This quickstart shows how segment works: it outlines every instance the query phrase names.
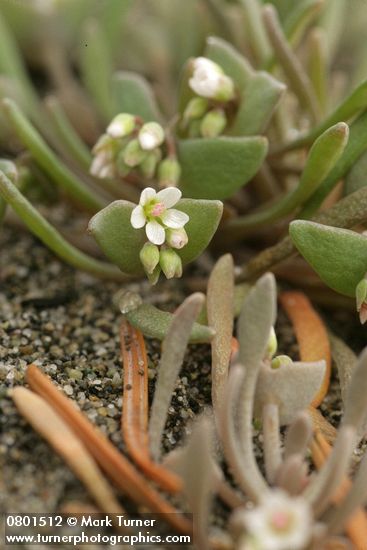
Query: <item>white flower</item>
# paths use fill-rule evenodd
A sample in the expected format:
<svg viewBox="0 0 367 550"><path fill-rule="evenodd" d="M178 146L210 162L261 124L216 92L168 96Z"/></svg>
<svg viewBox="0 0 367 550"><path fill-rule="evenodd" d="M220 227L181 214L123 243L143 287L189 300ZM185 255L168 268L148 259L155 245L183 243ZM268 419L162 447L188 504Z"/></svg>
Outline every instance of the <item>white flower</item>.
<svg viewBox="0 0 367 550"><path fill-rule="evenodd" d="M158 147L163 143L164 139L164 131L161 125L155 122L149 122L144 124L140 130L138 136L138 140L141 148L146 151L150 151Z"/></svg>
<svg viewBox="0 0 367 550"><path fill-rule="evenodd" d="M244 521L248 534L254 538L262 550L301 550L305 548L309 542L312 534L312 528L313 522L311 509L305 499L298 497L290 497L284 492L276 489L266 496L261 504L253 509L245 512L244 517Z"/></svg>
<svg viewBox="0 0 367 550"><path fill-rule="evenodd" d="M189 221L189 216L185 213L172 208L181 198L181 192L178 188L170 187L162 190L157 193L154 189L148 187L142 191L140 198L139 205L134 208L131 215L131 223L134 228L141 228L145 226L146 234L150 242L157 245L163 244L166 237L165 228L176 229L183 228L185 224Z"/></svg>
<svg viewBox="0 0 367 550"><path fill-rule="evenodd" d="M212 61L204 57L197 57L193 63L193 75L189 80L189 85L194 92L201 97L226 101L232 99L234 94L234 85L232 79L225 75L221 67Z"/></svg>

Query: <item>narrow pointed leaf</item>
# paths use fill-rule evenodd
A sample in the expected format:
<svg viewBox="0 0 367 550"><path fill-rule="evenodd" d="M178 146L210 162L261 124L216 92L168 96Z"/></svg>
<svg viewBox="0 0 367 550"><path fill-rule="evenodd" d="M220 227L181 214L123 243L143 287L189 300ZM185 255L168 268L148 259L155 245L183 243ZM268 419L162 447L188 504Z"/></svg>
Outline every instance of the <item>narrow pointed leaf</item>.
<svg viewBox="0 0 367 550"><path fill-rule="evenodd" d="M367 271L367 238L353 231L326 226L312 222L297 220L290 224L290 236L297 249L328 286L340 293L354 297L356 287Z"/></svg>
<svg viewBox="0 0 367 550"><path fill-rule="evenodd" d="M140 117L145 121L160 121L162 117L155 99L153 91L149 83L141 76L133 72L123 71L118 71L113 75L112 82L112 92L114 99L115 109L116 113L129 113Z"/></svg>
<svg viewBox="0 0 367 550"><path fill-rule="evenodd" d="M367 185L367 176L366 178L367 170L367 151L365 151L354 164L349 171L346 176L344 185L345 193L347 195L354 192Z"/></svg>
<svg viewBox="0 0 367 550"><path fill-rule="evenodd" d="M224 137L209 139L195 139L181 140L178 145L179 161L182 168L182 175L180 183L184 196L194 198L223 199L231 196L257 173L266 155L268 146L266 138L259 136L242 138L238 137Z"/></svg>

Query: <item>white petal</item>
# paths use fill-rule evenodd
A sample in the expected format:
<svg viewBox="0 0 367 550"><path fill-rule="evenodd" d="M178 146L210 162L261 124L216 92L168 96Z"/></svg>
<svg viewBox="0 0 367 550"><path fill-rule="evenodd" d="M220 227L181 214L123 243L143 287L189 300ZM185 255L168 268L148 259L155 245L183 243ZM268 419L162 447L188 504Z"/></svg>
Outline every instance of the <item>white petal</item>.
<svg viewBox="0 0 367 550"><path fill-rule="evenodd" d="M131 214L131 225L135 228L141 228L145 225L146 221L146 217L145 216L144 211L141 205L137 205L133 210Z"/></svg>
<svg viewBox="0 0 367 550"><path fill-rule="evenodd" d="M147 187L142 191L139 202L140 205L143 206L149 201L155 197L156 196L156 192L153 188Z"/></svg>
<svg viewBox="0 0 367 550"><path fill-rule="evenodd" d="M162 214L161 219L166 226L173 229L182 228L189 220L189 216L185 213L175 209L169 209Z"/></svg>
<svg viewBox="0 0 367 550"><path fill-rule="evenodd" d="M163 244L165 240L165 231L163 227L156 221L150 221L146 226L146 234L150 242L154 244L159 245Z"/></svg>
<svg viewBox="0 0 367 550"><path fill-rule="evenodd" d="M172 187L168 187L164 189L163 189L157 193L157 199L164 204L166 208L169 208L176 204L180 199L182 194L180 190L178 188Z"/></svg>

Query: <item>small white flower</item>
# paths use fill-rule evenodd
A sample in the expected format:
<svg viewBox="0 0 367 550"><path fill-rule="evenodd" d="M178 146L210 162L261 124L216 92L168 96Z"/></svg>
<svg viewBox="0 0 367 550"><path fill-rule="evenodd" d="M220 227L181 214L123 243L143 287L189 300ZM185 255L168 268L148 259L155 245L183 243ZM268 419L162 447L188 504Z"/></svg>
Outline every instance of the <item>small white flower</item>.
<svg viewBox="0 0 367 550"><path fill-rule="evenodd" d="M139 205L134 208L131 215L131 223L133 227L137 229L145 226L146 234L150 242L157 245L161 245L165 242L166 234L165 232L166 228L175 229L183 228L185 224L189 221L189 216L185 213L171 207L175 205L181 198L181 192L178 188L170 187L162 190L157 193L154 189L148 187L142 191L140 198Z"/></svg>
<svg viewBox="0 0 367 550"><path fill-rule="evenodd" d="M232 79L225 75L221 67L212 61L204 57L197 57L193 63L193 75L189 80L189 85L194 92L198 95L205 98L227 101L233 97L234 93L234 87Z"/></svg>
<svg viewBox="0 0 367 550"><path fill-rule="evenodd" d="M155 122L149 122L144 124L140 130L138 136L139 143L141 148L146 151L150 151L158 147L163 143L164 139L164 131L161 125Z"/></svg>
<svg viewBox="0 0 367 550"><path fill-rule="evenodd" d="M264 500L260 505L244 514L244 520L247 531L256 541L262 550L301 550L305 548L309 542L312 534L312 528L313 522L311 509L306 501L300 497L290 497L283 491L276 490L264 497Z"/></svg>

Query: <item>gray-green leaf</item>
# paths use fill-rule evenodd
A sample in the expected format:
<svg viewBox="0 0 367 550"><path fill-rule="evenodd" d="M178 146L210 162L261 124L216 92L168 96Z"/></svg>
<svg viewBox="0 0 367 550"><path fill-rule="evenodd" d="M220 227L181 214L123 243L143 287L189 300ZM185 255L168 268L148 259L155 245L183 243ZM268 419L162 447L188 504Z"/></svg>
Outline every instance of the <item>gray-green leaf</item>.
<svg viewBox="0 0 367 550"><path fill-rule="evenodd" d="M290 224L290 235L295 246L302 255L328 286L342 294L355 297L355 287L367 272L367 237L349 230L331 227L308 221L296 220Z"/></svg>
<svg viewBox="0 0 367 550"><path fill-rule="evenodd" d="M153 91L147 81L141 76L133 72L123 71L118 71L113 75L112 82L112 92L116 108L116 114L121 112L128 113L139 116L145 121L161 121L162 117L155 99Z"/></svg>
<svg viewBox="0 0 367 550"><path fill-rule="evenodd" d="M209 139L195 139L181 140L178 145L179 160L182 170L180 185L184 195L193 198L222 199L232 196L237 190L248 182L258 171L267 153L268 143L265 137L256 136L254 137L224 137Z"/></svg>
<svg viewBox="0 0 367 550"><path fill-rule="evenodd" d="M138 275L144 272L139 256L139 252L147 239L144 229L134 229L130 221L131 213L135 205L129 201L119 200L112 203L98 213L90 220L89 229L106 256L124 272ZM207 247L217 228L222 214L223 207L221 201L214 201L183 199L174 207L190 215L190 219L185 228L188 235L188 244L177 252L185 264L195 259Z"/></svg>

